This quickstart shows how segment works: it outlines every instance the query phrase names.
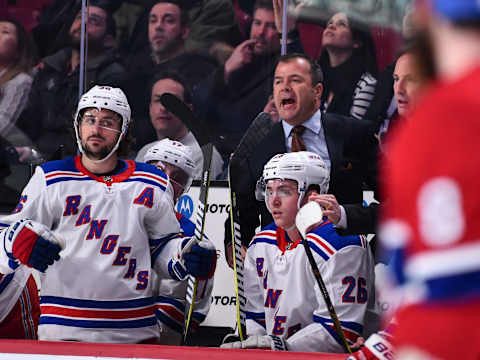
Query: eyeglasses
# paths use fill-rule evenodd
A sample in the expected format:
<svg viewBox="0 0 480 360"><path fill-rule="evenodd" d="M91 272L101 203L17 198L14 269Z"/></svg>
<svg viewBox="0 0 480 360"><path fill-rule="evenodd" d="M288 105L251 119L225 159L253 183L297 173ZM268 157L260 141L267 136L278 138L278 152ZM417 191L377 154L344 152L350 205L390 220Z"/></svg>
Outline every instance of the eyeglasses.
<svg viewBox="0 0 480 360"><path fill-rule="evenodd" d="M121 132L118 128L119 126L119 122L118 118L106 116L99 119L94 115L88 112L87 112L83 115L82 119L82 123L88 126L95 126L96 123L99 127L107 130L116 132L120 133Z"/></svg>
<svg viewBox="0 0 480 360"><path fill-rule="evenodd" d="M266 188L265 194L267 198L270 198L276 195L276 196L281 198L285 198L293 196L297 193L297 190L289 187L287 186L281 186L274 190L270 188Z"/></svg>

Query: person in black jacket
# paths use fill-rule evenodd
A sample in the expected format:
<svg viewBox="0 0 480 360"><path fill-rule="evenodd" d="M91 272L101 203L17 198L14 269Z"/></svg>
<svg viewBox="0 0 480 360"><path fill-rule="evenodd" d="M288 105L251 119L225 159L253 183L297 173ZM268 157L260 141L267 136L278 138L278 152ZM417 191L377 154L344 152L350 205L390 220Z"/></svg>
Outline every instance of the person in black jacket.
<svg viewBox="0 0 480 360"><path fill-rule="evenodd" d="M49 160L58 149L63 147L63 156L71 155L76 153L76 147L71 130L72 118L79 96L80 35L81 29L81 12L78 12L69 29L69 45L53 54L42 59L34 80L27 105L19 120L19 126L37 145L44 158ZM88 8L88 57L86 58L85 91L96 85L122 86L126 78L126 71L117 58L113 49L107 47L115 36L115 22L108 8L97 7L96 2L92 0Z"/></svg>
<svg viewBox="0 0 480 360"><path fill-rule="evenodd" d="M317 65L305 54L289 54L280 58L274 75L274 99L281 121L276 123L250 156L236 168L231 169L232 188L237 192L242 242L244 246L248 245L259 223L260 213L262 227L273 221L263 202L256 201L255 196L256 184L262 173L263 166L273 155L292 151L292 144L296 126L305 127L302 137L306 150L319 154L325 162L330 172L329 191L344 203L356 203L362 201L362 183L365 177L366 163L373 161L370 157L374 152L373 124L367 121L360 121L334 114L320 112L320 101L323 89L321 72ZM347 154L356 152L358 158L363 159L362 163L353 165L345 162ZM228 244L231 238L227 230L226 243Z"/></svg>
<svg viewBox="0 0 480 360"><path fill-rule="evenodd" d="M273 4L271 0L256 0L249 38L236 47L223 66L210 76L204 84L207 89L205 103L205 118L216 132L215 143L218 149L226 159L232 153L242 136L257 114L264 108L272 91L273 74L277 60L280 54L280 38L275 23ZM289 44L288 52L303 52L298 37Z"/></svg>
<svg viewBox="0 0 480 360"><path fill-rule="evenodd" d="M151 89L149 85L153 76L158 73L175 72L181 75L187 82L187 86L192 90L193 100L193 106L197 109L198 85L201 80L205 78L215 70L216 64L215 60L199 53L187 52L185 48L185 42L190 32L190 22L187 11L182 2L177 0L159 0L154 2L149 11L148 30L149 47L143 49L136 53L132 53L128 63L129 79L126 89L128 97L133 109L133 115L137 121L134 131L136 141L135 148L136 152L146 144L156 140L156 133L150 121L149 115L150 93Z"/></svg>

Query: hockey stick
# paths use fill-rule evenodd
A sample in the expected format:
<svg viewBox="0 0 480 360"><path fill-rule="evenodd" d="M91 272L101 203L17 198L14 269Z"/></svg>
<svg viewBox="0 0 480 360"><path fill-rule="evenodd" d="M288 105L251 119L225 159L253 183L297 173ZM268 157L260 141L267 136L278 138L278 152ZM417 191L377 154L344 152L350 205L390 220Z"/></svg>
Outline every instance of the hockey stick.
<svg viewBox="0 0 480 360"><path fill-rule="evenodd" d="M160 100L163 106L170 112L179 118L194 135L197 141L201 147L211 142L207 130L208 127L199 119L195 117L190 107L177 97L170 93L165 93L161 95Z"/></svg>
<svg viewBox="0 0 480 360"><path fill-rule="evenodd" d="M195 225L195 240L192 244L198 243L203 240L204 234L206 215L206 209L208 197L208 193L210 182L211 162L213 151L213 143L209 143L202 148L202 152L204 157L203 172L202 180L200 189L199 202L197 208ZM195 305L198 282L198 279L193 280L189 275L186 298L186 310L188 307L188 311L185 313L184 324L184 330L183 343L186 344L191 323L193 312ZM187 249L188 243L184 249Z"/></svg>
<svg viewBox="0 0 480 360"><path fill-rule="evenodd" d="M343 347L348 353L352 353L347 341L339 320L332 303L328 292L312 253L310 246L308 243L306 236L307 229L313 225L321 222L323 218L323 214L320 206L317 202L311 201L302 207L298 212L296 216L296 226L300 233L307 257L313 273L333 322L335 330L341 341Z"/></svg>
<svg viewBox="0 0 480 360"><path fill-rule="evenodd" d="M211 163L213 152L213 145L209 140L200 123L195 120L193 113L189 107L182 101L174 95L169 93L165 93L161 96L160 100L167 110L178 117L193 133L199 143L202 147L203 159L203 167L198 206L197 206L194 237L190 239L182 250L182 255L190 250L193 245L197 244L203 240L206 216L206 209L208 197L208 192L210 184ZM184 314L184 332L181 345L186 344L192 319L193 312L195 304L198 280L189 276L188 280L185 309L189 309Z"/></svg>
<svg viewBox="0 0 480 360"><path fill-rule="evenodd" d="M243 261L242 252L242 247L238 209L236 201L236 194L232 186L232 175L240 163L248 158L272 128L274 124L269 114L261 112L254 120L245 133L231 157L228 169L228 180L230 196L230 228L232 239L232 253L236 302L236 308L237 314L236 319L239 337L242 342L246 337L246 314L245 310L246 300L244 293Z"/></svg>

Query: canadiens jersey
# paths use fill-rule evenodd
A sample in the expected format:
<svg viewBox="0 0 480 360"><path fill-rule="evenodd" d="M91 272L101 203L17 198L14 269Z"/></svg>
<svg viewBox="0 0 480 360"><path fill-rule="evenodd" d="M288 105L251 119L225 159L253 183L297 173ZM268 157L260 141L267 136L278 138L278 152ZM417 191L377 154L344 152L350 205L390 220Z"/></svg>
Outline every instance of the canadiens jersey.
<svg viewBox="0 0 480 360"><path fill-rule="evenodd" d="M23 192L14 213L0 220L4 227L21 219L30 219L48 226L64 245L60 258L41 275L41 315L38 334L40 340L74 340L79 341L137 343L144 340L158 337L158 325L155 317L151 278L152 266L161 278L169 276L168 263L178 247L180 227L173 211L172 188L166 175L153 166L132 161L122 161L124 167L114 175L97 177L86 169L78 156L63 160L46 163L38 167ZM150 250L153 243L160 249L152 265ZM0 262L4 269L6 259Z"/></svg>
<svg viewBox="0 0 480 360"><path fill-rule="evenodd" d="M272 223L260 231L253 239L248 248L245 263L245 282L247 330L247 335L275 335L285 337L289 351L344 352L340 340L333 329L333 323L315 279L300 238L291 242L285 231ZM364 325L368 316L374 319L378 318L375 302L373 257L364 236L339 236L330 221L325 220L322 224L307 234L307 238L347 339L354 342L358 336L365 336Z"/></svg>
<svg viewBox="0 0 480 360"><path fill-rule="evenodd" d="M381 240L391 256L391 266L406 303L480 300L480 208L479 204L480 194L479 180L480 154L478 147L478 134L480 130L478 84L480 80L480 65L458 78L433 85L402 127L392 136L389 156L383 164L385 183L385 195L389 199L381 224Z"/></svg>
<svg viewBox="0 0 480 360"><path fill-rule="evenodd" d="M155 283L156 300L155 307L155 311L159 324L161 333L160 340L161 344L168 345L179 345L184 326L185 302L187 287L187 281L179 281L164 278ZM194 310L192 314L192 321L191 325L194 330L198 328L201 322L203 322L210 308L211 300L211 296L213 289L214 278L198 281L196 300ZM195 224L178 212L176 214L178 219L184 236L194 236Z"/></svg>

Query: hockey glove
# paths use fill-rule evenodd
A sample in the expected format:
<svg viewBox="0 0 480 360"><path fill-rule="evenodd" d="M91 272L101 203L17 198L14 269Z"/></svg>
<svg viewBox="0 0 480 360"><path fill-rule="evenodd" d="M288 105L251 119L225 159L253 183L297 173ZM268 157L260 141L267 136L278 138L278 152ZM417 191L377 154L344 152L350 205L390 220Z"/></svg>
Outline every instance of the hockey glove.
<svg viewBox="0 0 480 360"><path fill-rule="evenodd" d="M285 340L281 337L273 335L252 335L243 341L239 341L223 344L222 343L221 348L238 349L264 349L284 351L288 351Z"/></svg>
<svg viewBox="0 0 480 360"><path fill-rule="evenodd" d="M351 354L346 360L394 360L394 355L393 348L389 341L388 341L383 337L376 333L371 335L367 340L362 348L358 351Z"/></svg>
<svg viewBox="0 0 480 360"><path fill-rule="evenodd" d="M212 277L214 273L216 265L216 260L217 258L215 249L211 243L207 241L203 241L200 243L195 243L190 248L191 238L183 240L178 256L169 263L169 271L172 277L178 280L183 280L189 274L202 280L208 279Z"/></svg>
<svg viewBox="0 0 480 360"><path fill-rule="evenodd" d="M9 265L13 270L17 267L19 262L43 272L55 261L60 259L59 252L62 250L53 234L45 225L29 220L24 219L12 224L2 232L2 239L4 251L10 259Z"/></svg>

